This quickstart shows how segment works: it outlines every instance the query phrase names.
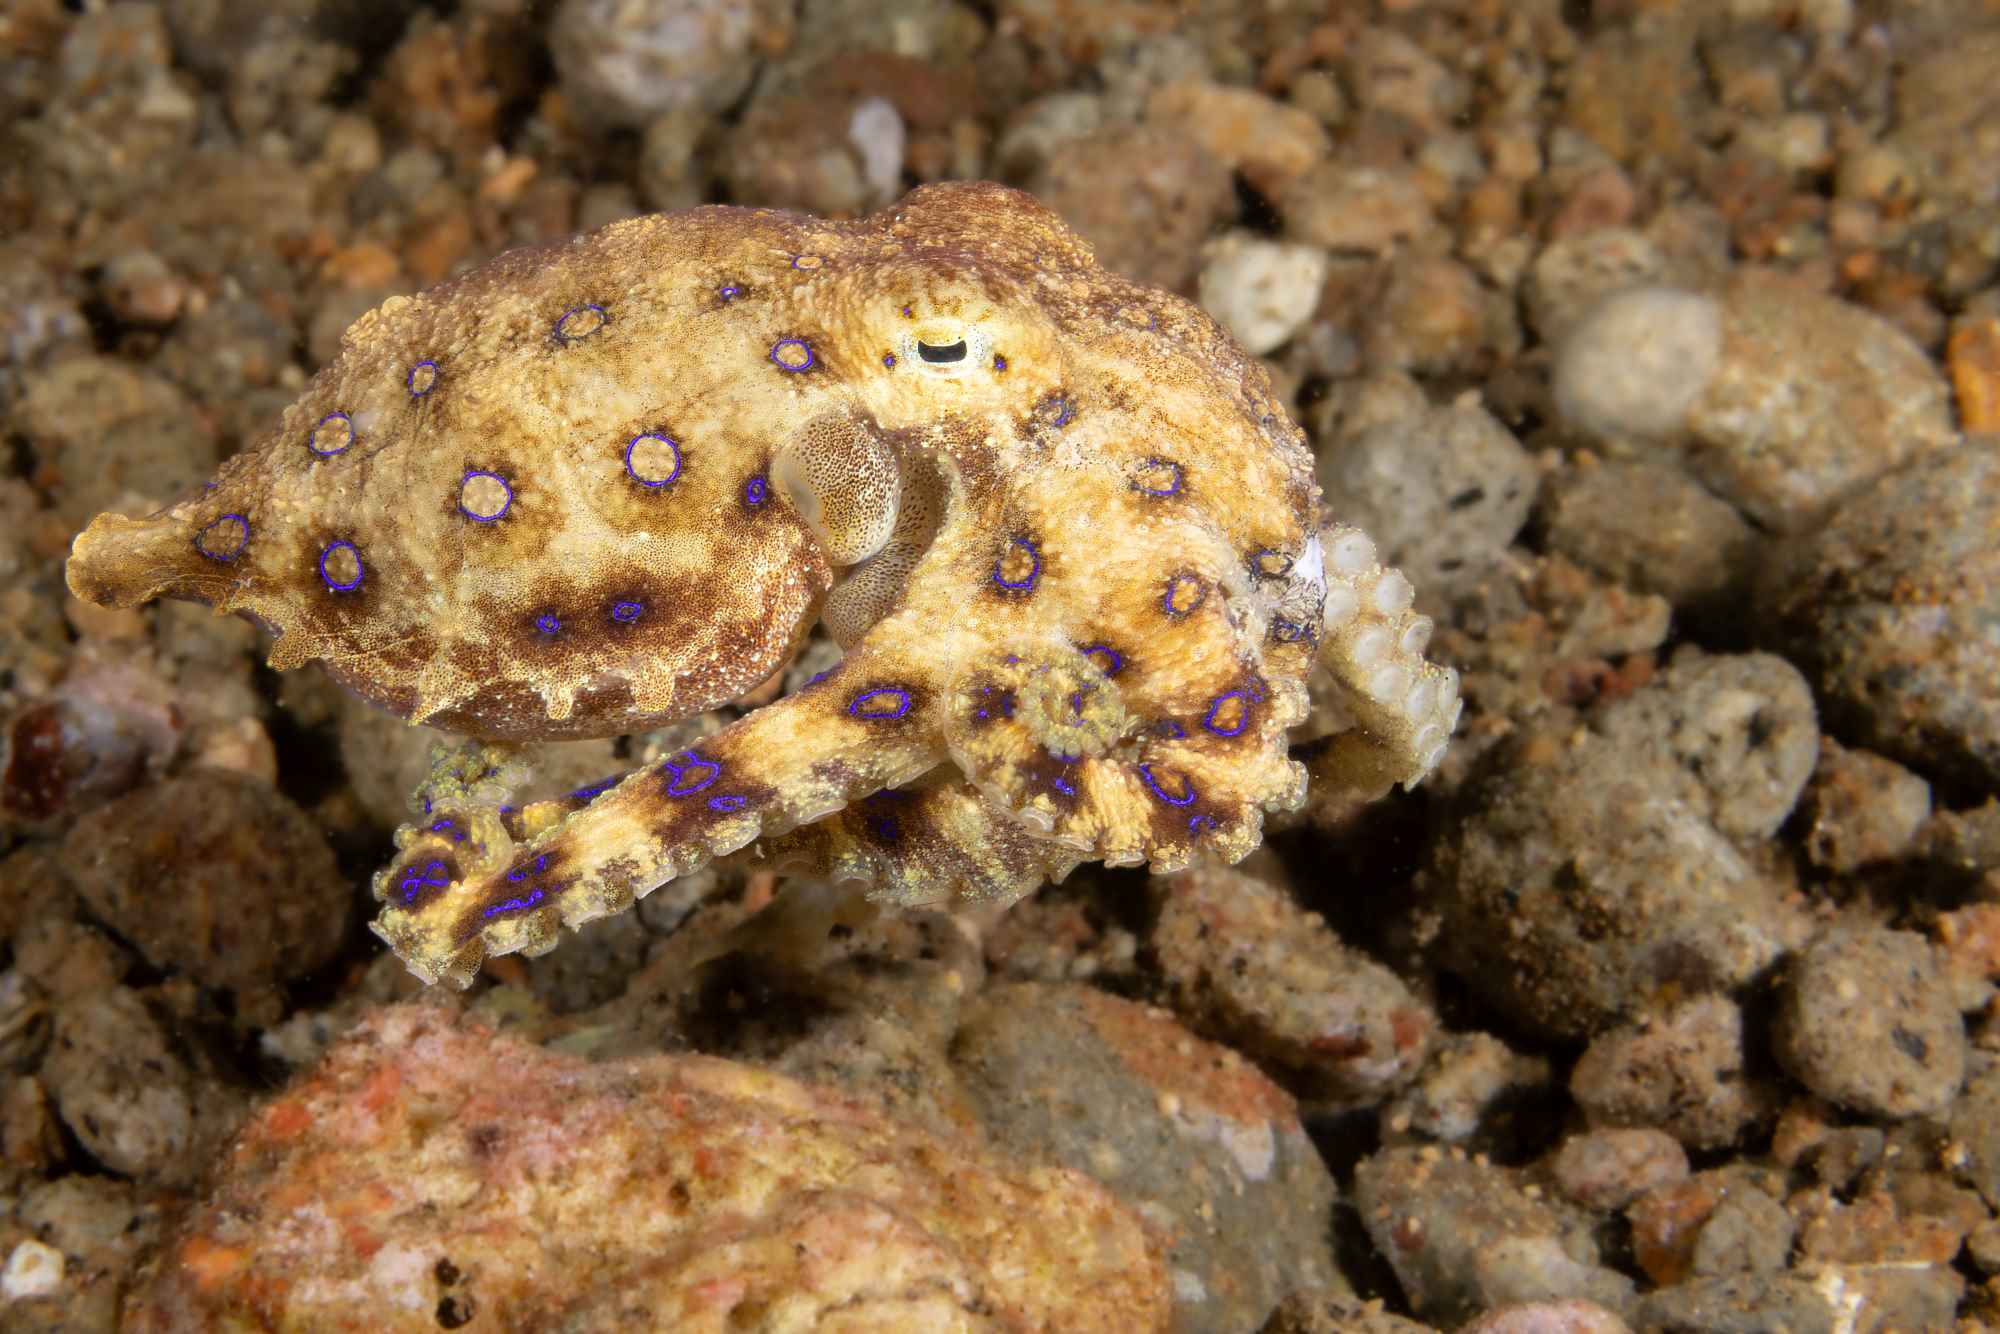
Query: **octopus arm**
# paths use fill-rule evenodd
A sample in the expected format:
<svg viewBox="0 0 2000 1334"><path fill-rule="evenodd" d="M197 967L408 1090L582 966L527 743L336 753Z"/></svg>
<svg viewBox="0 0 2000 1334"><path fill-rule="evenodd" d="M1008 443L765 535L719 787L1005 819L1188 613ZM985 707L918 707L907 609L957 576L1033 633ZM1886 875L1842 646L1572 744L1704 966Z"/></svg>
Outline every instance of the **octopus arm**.
<svg viewBox="0 0 2000 1334"><path fill-rule="evenodd" d="M383 908L372 927L419 977L467 986L487 955L545 952L556 944L559 931L623 910L660 885L753 843L821 819L872 793L916 779L944 758L932 719L935 689L902 673L883 655L859 650L829 676L602 790L498 819L487 793L461 807L435 801L422 822L399 833L400 854L374 881Z"/></svg>

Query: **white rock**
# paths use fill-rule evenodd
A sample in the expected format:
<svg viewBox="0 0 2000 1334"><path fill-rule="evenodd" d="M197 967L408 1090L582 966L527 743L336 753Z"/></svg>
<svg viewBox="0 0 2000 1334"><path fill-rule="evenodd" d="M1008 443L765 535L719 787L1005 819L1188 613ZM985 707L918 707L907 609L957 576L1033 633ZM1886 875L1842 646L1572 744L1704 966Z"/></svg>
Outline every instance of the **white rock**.
<svg viewBox="0 0 2000 1334"><path fill-rule="evenodd" d="M1263 355L1282 345L1304 326L1316 309L1329 264L1327 253L1314 246L1271 241L1237 230L1206 246L1198 287L1198 302L1253 355Z"/></svg>
<svg viewBox="0 0 2000 1334"><path fill-rule="evenodd" d="M0 1294L10 1301L54 1295L61 1289L65 1275L65 1259L60 1251L40 1241L29 1239L17 1244L0 1270Z"/></svg>

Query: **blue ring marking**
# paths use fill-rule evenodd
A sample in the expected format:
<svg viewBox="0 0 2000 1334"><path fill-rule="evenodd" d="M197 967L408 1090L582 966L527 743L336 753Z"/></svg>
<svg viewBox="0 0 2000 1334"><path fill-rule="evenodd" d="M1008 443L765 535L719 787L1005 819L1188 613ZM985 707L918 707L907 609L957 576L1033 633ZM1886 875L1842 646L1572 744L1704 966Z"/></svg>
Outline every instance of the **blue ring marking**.
<svg viewBox="0 0 2000 1334"><path fill-rule="evenodd" d="M1207 832L1215 828L1217 824L1216 816L1205 813L1189 817L1188 828L1192 833L1199 834Z"/></svg>
<svg viewBox="0 0 2000 1334"><path fill-rule="evenodd" d="M1249 724L1251 716L1251 699L1244 690L1239 689L1226 692L1213 698L1201 724L1212 734L1223 737L1233 737L1242 733ZM1242 706L1241 717L1234 728L1226 728L1217 724L1215 720L1223 705L1231 699L1238 700Z"/></svg>
<svg viewBox="0 0 2000 1334"><path fill-rule="evenodd" d="M361 585L365 577L365 566L355 545L345 539L338 539L324 547L318 561L318 571L323 581L330 590L337 592L351 591ZM343 548L353 553L356 564L356 572L352 580L344 583L336 581L328 571L327 564L335 552Z"/></svg>
<svg viewBox="0 0 2000 1334"><path fill-rule="evenodd" d="M458 506L462 514L477 523L492 523L504 518L511 508L514 498L514 493L510 483L498 474L487 470L474 469L466 472L461 481L461 494ZM500 483L505 493L505 499L497 512L484 516L475 513L466 507L463 494L465 485L474 479L480 477L491 478Z"/></svg>
<svg viewBox="0 0 2000 1334"><path fill-rule="evenodd" d="M1099 642L1085 646L1079 650L1082 655L1095 661L1103 675L1108 678L1117 675L1124 665L1123 655L1116 649L1107 644ZM1109 661L1096 661L1100 654Z"/></svg>
<svg viewBox="0 0 2000 1334"><path fill-rule="evenodd" d="M809 253L801 253L793 257L790 263L791 268L798 271L813 271L822 267L824 262L821 256Z"/></svg>
<svg viewBox="0 0 2000 1334"><path fill-rule="evenodd" d="M1058 410L1057 414L1050 424L1052 428L1059 428L1064 426L1075 417L1073 406L1066 395L1056 395L1053 400Z"/></svg>
<svg viewBox="0 0 2000 1334"><path fill-rule="evenodd" d="M1005 372L1008 368L1008 364L1003 355L995 354L993 361L993 369L997 372Z"/></svg>
<svg viewBox="0 0 2000 1334"><path fill-rule="evenodd" d="M897 364L897 360L894 353L890 352L883 355L882 362L885 368L893 370Z"/></svg>
<svg viewBox="0 0 2000 1334"><path fill-rule="evenodd" d="M1271 624L1271 636L1282 643L1310 642L1314 637L1311 629L1308 625L1281 618L1274 618Z"/></svg>
<svg viewBox="0 0 2000 1334"><path fill-rule="evenodd" d="M433 391L441 375L441 370L436 360L427 358L414 363L406 375L406 387L413 399L421 399ZM419 372L428 371L421 388L418 384Z"/></svg>
<svg viewBox="0 0 2000 1334"><path fill-rule="evenodd" d="M233 561L247 545L251 527L246 516L239 513L231 513L220 516L202 528L197 534L194 540L195 549L206 558L225 563ZM204 539L220 527L233 520L241 528L237 541L226 553L214 551L204 544Z"/></svg>
<svg viewBox="0 0 2000 1334"><path fill-rule="evenodd" d="M621 625L630 625L636 623L644 613L645 607L639 602L627 600L615 603L610 613L611 620Z"/></svg>
<svg viewBox="0 0 2000 1334"><path fill-rule="evenodd" d="M1265 547L1253 552L1251 559L1253 571L1261 577L1272 578L1280 578L1290 574L1294 562L1292 557L1286 553L1276 549ZM1267 558L1275 558L1277 565L1276 569L1266 567Z"/></svg>
<svg viewBox="0 0 2000 1334"><path fill-rule="evenodd" d="M992 573L993 582L1002 588L1012 591L1031 591L1037 584L1042 564L1040 553L1034 542L1022 537L1010 538L1008 546L996 561ZM1009 554L1017 547L1026 551L1031 559L1031 568L1021 581L1008 581L1003 574L1003 567Z"/></svg>
<svg viewBox="0 0 2000 1334"><path fill-rule="evenodd" d="M504 877L507 881L517 883L531 874L538 874L545 870L548 857L548 853L541 853L535 859L531 865L525 864L509 871Z"/></svg>
<svg viewBox="0 0 2000 1334"><path fill-rule="evenodd" d="M661 763L660 772L667 778L666 795L677 798L691 796L705 790L717 780L722 767L716 762L702 758L690 751L682 754L678 761L668 760Z"/></svg>
<svg viewBox="0 0 2000 1334"><path fill-rule="evenodd" d="M1165 719L1158 723L1154 729L1155 734L1165 739L1177 740L1186 738L1187 732L1183 725L1174 719Z"/></svg>
<svg viewBox="0 0 2000 1334"><path fill-rule="evenodd" d="M544 897L544 890L537 886L526 895L518 898L509 899L482 909L482 917L491 918L505 914L529 909L541 902Z"/></svg>
<svg viewBox="0 0 2000 1334"><path fill-rule="evenodd" d="M676 481L683 469L683 457L680 447L676 441L658 432L644 432L634 436L629 442L623 455L625 469L630 477L641 485L651 488L664 487ZM641 441L656 441L666 445L673 454L673 468L664 478L649 479L640 475L633 466L632 457L634 451Z"/></svg>
<svg viewBox="0 0 2000 1334"><path fill-rule="evenodd" d="M309 431L306 442L309 452L320 458L330 458L343 453L352 447L358 436L350 417L346 412L337 410L326 413ZM321 449L317 443L320 432L328 423L337 419L346 431L346 441L335 448Z"/></svg>
<svg viewBox="0 0 2000 1334"><path fill-rule="evenodd" d="M1165 791L1153 774L1150 765L1146 763L1137 763L1135 768L1148 788L1156 798L1166 804L1174 806L1185 806L1195 801L1197 794L1190 779L1182 775L1184 793L1178 797L1170 795Z"/></svg>
<svg viewBox="0 0 2000 1334"><path fill-rule="evenodd" d="M572 799L588 803L617 784L623 775L615 775L571 791L568 795Z"/></svg>
<svg viewBox="0 0 2000 1334"><path fill-rule="evenodd" d="M792 337L779 340L772 345L768 359L782 370L791 373L803 372L811 369L816 363L816 356L810 345L803 338ZM804 353L804 362L797 364L791 363L781 357L780 350L788 347L795 347Z"/></svg>
<svg viewBox="0 0 2000 1334"><path fill-rule="evenodd" d="M746 795L738 794L722 794L710 798L707 803L708 808L720 812L730 812L740 809L747 804L749 799Z"/></svg>
<svg viewBox="0 0 2000 1334"><path fill-rule="evenodd" d="M733 283L726 283L717 289L717 296L724 301L732 300L741 294L743 290L740 285Z"/></svg>
<svg viewBox="0 0 2000 1334"><path fill-rule="evenodd" d="M769 497L769 484L762 475L750 477L744 488L744 499L746 504L753 508L761 506Z"/></svg>
<svg viewBox="0 0 2000 1334"><path fill-rule="evenodd" d="M603 306L592 303L586 303L571 308L558 318L553 327L552 335L559 344L568 345L599 332L608 322L608 313ZM593 313L598 317L598 322L590 328L578 333L570 333L566 327L571 319L586 312Z"/></svg>
<svg viewBox="0 0 2000 1334"><path fill-rule="evenodd" d="M456 822L447 816L435 821L427 827L428 832L448 834L454 842L461 843L466 841L468 834L465 830L459 829Z"/></svg>
<svg viewBox="0 0 2000 1334"><path fill-rule="evenodd" d="M813 686L833 676L834 668L829 668L816 673L805 682L802 688Z"/></svg>
<svg viewBox="0 0 2000 1334"><path fill-rule="evenodd" d="M901 687L886 685L872 687L861 692L850 701L847 712L853 717L865 720L892 720L904 718L910 711L912 703L911 694ZM867 707L869 701L884 696L892 697L894 701L888 711Z"/></svg>
<svg viewBox="0 0 2000 1334"><path fill-rule="evenodd" d="M1163 487L1145 486L1137 476L1131 480L1132 489L1144 495L1163 498L1174 496L1181 491L1184 480L1184 470L1177 461L1153 456L1143 461L1135 471L1144 472L1163 467L1171 471L1171 480Z"/></svg>
<svg viewBox="0 0 2000 1334"><path fill-rule="evenodd" d="M1179 618L1188 615L1199 608L1205 600L1207 590L1204 582L1198 575L1183 572L1169 580L1162 598L1162 608L1169 617ZM1191 585L1194 590L1194 600L1184 607L1176 604L1182 590Z"/></svg>
<svg viewBox="0 0 2000 1334"><path fill-rule="evenodd" d="M406 905L413 903L425 887L444 888L449 886L450 880L444 861L432 858L423 868L408 868L398 886Z"/></svg>
<svg viewBox="0 0 2000 1334"><path fill-rule="evenodd" d="M870 834L884 842L893 843L900 840L900 824L893 815L876 814L866 817L865 826Z"/></svg>
<svg viewBox="0 0 2000 1334"><path fill-rule="evenodd" d="M535 618L534 625L537 631L546 636L552 637L561 631L561 620L552 612L544 611Z"/></svg>

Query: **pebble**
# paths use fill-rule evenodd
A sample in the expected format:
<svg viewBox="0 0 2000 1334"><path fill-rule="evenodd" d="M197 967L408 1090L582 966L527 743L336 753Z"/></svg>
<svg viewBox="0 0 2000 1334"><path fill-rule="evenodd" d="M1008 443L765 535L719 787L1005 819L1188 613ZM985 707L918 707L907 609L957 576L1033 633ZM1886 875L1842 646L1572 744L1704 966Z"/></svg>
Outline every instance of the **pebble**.
<svg viewBox="0 0 2000 1334"><path fill-rule="evenodd" d="M1748 842L1770 838L1789 817L1817 764L1819 735L1812 694L1803 676L1784 659L1769 653L1710 655L1690 646L1679 651L1647 689L1608 703L1595 722L1610 745L1653 750L1670 758L1686 775L1683 790L1723 835Z"/></svg>
<svg viewBox="0 0 2000 1334"><path fill-rule="evenodd" d="M24 372L13 424L56 480L50 490L56 512L72 527L81 527L89 518L133 492L161 503L200 483L218 461L217 442L188 396L165 378L112 358L85 354Z"/></svg>
<svg viewBox="0 0 2000 1334"><path fill-rule="evenodd" d="M1372 26L1363 29L1346 44L1338 65L1360 113L1394 118L1422 130L1436 130L1456 123L1466 109L1470 91L1466 79L1401 32L1389 27Z"/></svg>
<svg viewBox="0 0 2000 1334"><path fill-rule="evenodd" d="M1274 198L1329 153L1331 144L1327 131L1309 114L1252 90L1199 80L1180 80L1158 88L1146 102L1147 121L1193 140L1268 198Z"/></svg>
<svg viewBox="0 0 2000 1334"><path fill-rule="evenodd" d="M203 985L231 990L254 989L310 973L328 962L344 940L354 895L317 825L292 802L263 781L223 770L196 769L112 801L79 819L64 842L63 865L91 910L158 968L185 973Z"/></svg>
<svg viewBox="0 0 2000 1334"><path fill-rule="evenodd" d="M1773 1089L1749 1073L1741 1008L1722 996L1702 996L1597 1037L1586 1049L1571 1072L1570 1091L1591 1126L1648 1128L1664 1133L1691 1150L1714 1150L1736 1144L1755 1126L1768 1120L1774 1109Z"/></svg>
<svg viewBox="0 0 2000 1334"><path fill-rule="evenodd" d="M1683 612L1719 613L1741 608L1763 543L1754 528L1733 508L1674 465L1644 460L1604 459L1580 452L1543 480L1536 513L1548 547L1627 587L1662 596Z"/></svg>
<svg viewBox="0 0 2000 1334"><path fill-rule="evenodd" d="M1264 355L1283 345L1309 320L1317 306L1330 261L1324 251L1312 246L1267 240L1245 231L1232 231L1204 247L1196 299L1251 355Z"/></svg>
<svg viewBox="0 0 2000 1334"><path fill-rule="evenodd" d="M1630 1327L1613 1311L1593 1301L1573 1299L1560 1301L1533 1302L1510 1306L1490 1312L1462 1328L1459 1334L1630 1334Z"/></svg>
<svg viewBox="0 0 2000 1334"><path fill-rule="evenodd" d="M1774 1032L1774 1049L1785 1069L1815 1094L1867 1116L1902 1117L1944 1111L1958 1091L1966 1075L1967 1041L1948 979L1932 944L1915 933L1871 929L1831 931L1793 959L1781 990Z"/></svg>
<svg viewBox="0 0 2000 1334"><path fill-rule="evenodd" d="M584 116L607 127L640 128L666 112L690 108L713 114L731 105L746 90L757 68L755 6L748 0L564 0L549 26L549 47L564 89Z"/></svg>
<svg viewBox="0 0 2000 1334"><path fill-rule="evenodd" d="M1392 259L1374 318L1362 322L1367 359L1372 367L1398 369L1432 377L1468 373L1517 349L1520 338L1513 322L1512 302L1492 302L1473 271L1453 258L1411 251Z"/></svg>
<svg viewBox="0 0 2000 1334"><path fill-rule="evenodd" d="M1109 127L1068 136L1048 147L1041 163L1027 178L1027 188L1090 241L1100 263L1124 275L1186 293L1202 263L1202 245L1236 213L1236 195L1230 171L1192 138L1151 125ZM1308 286L1290 297L1310 314L1319 292L1309 251L1302 265L1285 259L1295 248L1280 248L1273 281L1287 281L1287 269ZM1278 330L1280 343L1296 330L1296 322ZM1225 267L1230 276L1242 271L1241 263Z"/></svg>
<svg viewBox="0 0 2000 1334"><path fill-rule="evenodd" d="M1629 1299L1632 1281L1598 1264L1593 1241L1568 1229L1557 1211L1525 1191L1511 1171L1459 1153L1427 1148L1386 1148L1359 1163L1355 1175L1355 1204L1378 1253L1387 1258L1411 1307L1419 1317L1454 1326L1489 1308L1506 1302L1584 1296L1617 1307Z"/></svg>
<svg viewBox="0 0 2000 1334"><path fill-rule="evenodd" d="M1254 1329L1287 1292L1344 1285L1328 1244L1326 1225L1337 1188L1299 1123L1295 1102L1238 1054L1194 1037L1166 1013L1081 986L1025 983L990 987L969 1001L950 1050L963 1087L990 1140L1024 1161L1052 1161L1095 1178L1166 1231L1177 1328L1226 1330Z"/></svg>
<svg viewBox="0 0 2000 1334"><path fill-rule="evenodd" d="M1343 520L1366 530L1380 546L1386 561L1404 572L1427 602L1488 575L1523 528L1535 499L1538 477L1534 462L1507 429L1480 405L1465 403L1445 407L1417 406L1414 411L1363 426L1364 414L1353 417L1357 431L1322 447L1317 472L1328 506Z"/></svg>
<svg viewBox="0 0 2000 1334"><path fill-rule="evenodd" d="M1173 1007L1193 1026L1253 1056L1307 1099L1336 1108L1374 1105L1411 1078L1428 1054L1439 1022L1394 973L1344 945L1317 915L1306 913L1271 879L1217 866L1153 881L1158 906L1148 944L1170 987Z"/></svg>
<svg viewBox="0 0 2000 1334"><path fill-rule="evenodd" d="M1292 179L1275 200L1289 238L1344 255L1382 256L1437 225L1431 204L1411 169L1356 164L1339 158L1329 158Z"/></svg>
<svg viewBox="0 0 2000 1334"><path fill-rule="evenodd" d="M1522 277L1521 298L1529 324L1550 346L1562 346L1574 326L1596 305L1612 295L1632 289L1651 289L1664 281L1670 262L1660 246L1639 231L1623 226L1606 226L1553 239L1540 249ZM1631 338L1628 328L1607 316L1606 328ZM1580 346L1571 355L1588 355ZM1628 406L1612 410L1629 413ZM1627 396L1637 391L1625 388ZM1669 306L1669 313L1681 314Z"/></svg>
<svg viewBox="0 0 2000 1334"><path fill-rule="evenodd" d="M1565 1196L1588 1208L1603 1211L1619 1210L1639 1196L1686 1179L1689 1169L1687 1156L1680 1143L1664 1132L1648 1127L1594 1129L1567 1136L1551 1162L1552 1177Z"/></svg>
<svg viewBox="0 0 2000 1334"><path fill-rule="evenodd" d="M2000 318L1985 316L1963 318L1955 324L1947 345L1946 354L1961 426L1968 434L2000 431Z"/></svg>
<svg viewBox="0 0 2000 1334"><path fill-rule="evenodd" d="M1293 1294L1283 1301L1257 1334L1437 1334L1433 1326L1388 1312L1379 1300L1366 1302L1345 1293L1302 1292Z"/></svg>
<svg viewBox="0 0 2000 1334"><path fill-rule="evenodd" d="M30 1238L15 1244L0 1272L0 1292L10 1301L53 1296L62 1291L65 1283L65 1259L61 1252L42 1242Z"/></svg>
<svg viewBox="0 0 2000 1334"><path fill-rule="evenodd" d="M432 1006L377 1006L315 1066L260 1108L163 1249L163 1261L128 1293L122 1328L138 1334L259 1324L318 1329L351 1324L357 1310L381 1312L399 1329L466 1324L499 1328L718 1328L731 1317L747 1327L772 1319L896 1332L976 1326L993 1309L1023 1326L1089 1332L1164 1330L1171 1283L1155 1242L1138 1215L1082 1173L1009 1158L962 1130L913 1126L861 1100L753 1066L709 1056L653 1053L593 1063L523 1043ZM287 1201L285 1227L270 1225L274 1201Z"/></svg>
<svg viewBox="0 0 2000 1334"><path fill-rule="evenodd" d="M1518 1109L1546 1104L1552 1095L1551 1072L1547 1060L1514 1052L1496 1036L1478 1033L1448 1033L1439 1042L1415 1081L1384 1105L1378 1120L1385 1145L1423 1139L1474 1149L1502 1145L1509 1140L1509 1121Z"/></svg>
<svg viewBox="0 0 2000 1334"><path fill-rule="evenodd" d="M162 1020L135 991L114 984L62 998L55 1010L53 1043L40 1073L63 1124L91 1156L114 1172L167 1184L190 1184L205 1166L209 1135L232 1116L236 1100L214 1097L199 1081Z"/></svg>
<svg viewBox="0 0 2000 1334"><path fill-rule="evenodd" d="M1807 933L1802 908L1716 825L1716 795L1682 764L1711 744L1671 698L1645 688L1629 695L1629 722L1616 741L1554 717L1501 743L1459 795L1419 879L1426 904L1439 914L1441 954L1486 1000L1540 1032L1581 1040L1644 1010L1660 988L1727 993L1754 978ZM1714 742L1718 756L1729 754L1730 735L1747 736L1748 716L1740 713ZM1755 754L1741 777L1756 781L1766 768Z"/></svg>
<svg viewBox="0 0 2000 1334"><path fill-rule="evenodd" d="M1571 429L1592 440L1620 443L1669 439L1683 429L1691 410L1717 374L1723 351L1723 317L1720 305L1710 296L1666 287L1640 286L1618 288L1566 322L1559 311L1545 313L1537 322L1568 323L1555 354L1551 385L1562 419Z"/></svg>
<svg viewBox="0 0 2000 1334"><path fill-rule="evenodd" d="M2000 437L1980 435L1957 448L1934 451L1861 488L1839 504L1821 530L1790 543L1769 563L1759 587L1760 628L1767 641L1788 651L1812 680L1836 734L1905 763L1926 778L1950 777L1986 787L2000 784L2000 672L1995 671L1991 646L2000 631L2000 611L1991 594L2000 579Z"/></svg>
<svg viewBox="0 0 2000 1334"><path fill-rule="evenodd" d="M1887 321L1855 305L1773 280L1744 279L1730 285L1720 298L1659 287L1631 289L1611 295L1579 320L1557 352L1553 391L1567 425L1608 448L1677 463L1752 520L1772 530L1794 533L1811 525L1835 498L1902 462L1955 439L1945 382L1921 349Z"/></svg>
<svg viewBox="0 0 2000 1334"><path fill-rule="evenodd" d="M1815 865L1842 875L1869 865L1895 861L1909 853L1931 814L1931 787L1925 780L1893 761L1868 751L1844 747L1830 737L1821 737L1819 761L1804 797L1805 851Z"/></svg>

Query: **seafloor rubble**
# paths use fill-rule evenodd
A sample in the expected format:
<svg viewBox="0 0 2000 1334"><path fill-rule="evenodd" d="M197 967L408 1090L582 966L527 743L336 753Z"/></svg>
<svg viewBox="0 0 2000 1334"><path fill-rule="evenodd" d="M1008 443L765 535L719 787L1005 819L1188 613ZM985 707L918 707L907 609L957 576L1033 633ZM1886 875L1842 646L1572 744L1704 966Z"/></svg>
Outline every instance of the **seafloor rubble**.
<svg viewBox="0 0 2000 1334"><path fill-rule="evenodd" d="M424 9L381 0L16 1L0 30L0 1121L0 1327L22 1330L452 1328L1687 1331L1986 1329L2000 1319L2000 284L2000 6L1848 0L1287 3L476 0ZM271 673L257 628L182 604L105 611L66 595L69 541L96 512L157 510L267 428L363 311L519 245L714 199L856 217L927 181L979 176L1030 189L1091 240L1104 266L1194 297L1264 362L1313 444L1329 507L1408 573L1469 707L1438 775L1368 806L1323 789L1243 863L1157 878L1089 865L1002 914L881 913L823 885L733 865L689 875L535 959L496 958L465 994L426 991L364 930L369 884L440 735L400 724L311 672ZM651 735L535 746L536 782L558 792L678 751L829 665L820 641L746 700ZM1323 696L1293 755L1325 775L1342 717Z"/></svg>

